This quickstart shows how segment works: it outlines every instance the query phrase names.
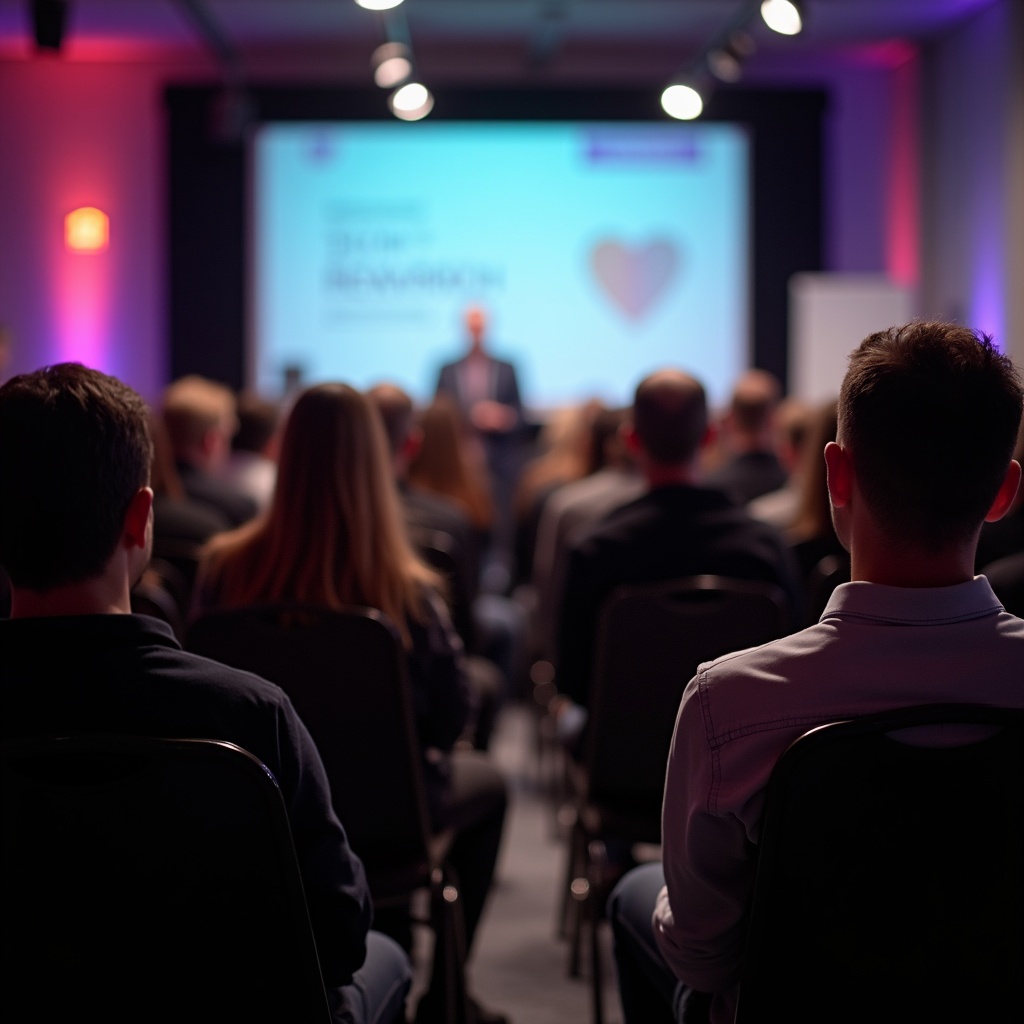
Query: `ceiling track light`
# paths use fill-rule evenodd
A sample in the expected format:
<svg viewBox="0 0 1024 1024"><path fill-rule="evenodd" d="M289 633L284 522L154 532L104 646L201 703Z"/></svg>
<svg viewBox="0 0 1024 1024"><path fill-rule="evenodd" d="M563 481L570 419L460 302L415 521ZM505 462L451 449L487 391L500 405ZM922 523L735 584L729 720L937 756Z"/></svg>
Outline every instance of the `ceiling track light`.
<svg viewBox="0 0 1024 1024"><path fill-rule="evenodd" d="M708 50L706 60L708 69L713 76L719 80L730 84L738 81L742 78L744 60L755 51L756 45L752 37L742 29L731 33L722 45L712 47Z"/></svg>
<svg viewBox="0 0 1024 1024"><path fill-rule="evenodd" d="M761 15L765 23L772 31L784 35L793 36L799 34L803 27L803 14L800 3L796 0L762 0L760 7Z"/></svg>
<svg viewBox="0 0 1024 1024"><path fill-rule="evenodd" d="M403 0L355 0L356 4L365 9L373 11L381 11L393 9L403 2Z"/></svg>
<svg viewBox="0 0 1024 1024"><path fill-rule="evenodd" d="M413 73L413 63L411 49L405 43L394 41L382 44L371 55L371 64L374 69L374 80L377 86L384 89L396 87L409 80Z"/></svg>
<svg viewBox="0 0 1024 1024"><path fill-rule="evenodd" d="M661 96L661 104L664 111L670 116L678 120L692 120L701 115L704 103L702 95L694 83L690 81L676 80L665 89Z"/></svg>
<svg viewBox="0 0 1024 1024"><path fill-rule="evenodd" d="M388 102L391 112L399 119L409 121L419 120L428 115L434 106L434 99L431 93L423 84L416 82L409 82L396 90L389 98Z"/></svg>

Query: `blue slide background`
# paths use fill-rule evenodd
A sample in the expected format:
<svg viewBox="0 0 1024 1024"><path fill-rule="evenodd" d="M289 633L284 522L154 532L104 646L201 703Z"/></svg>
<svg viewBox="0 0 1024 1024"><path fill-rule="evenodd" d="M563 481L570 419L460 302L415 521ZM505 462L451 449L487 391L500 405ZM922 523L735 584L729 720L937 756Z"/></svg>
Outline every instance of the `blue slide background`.
<svg viewBox="0 0 1024 1024"><path fill-rule="evenodd" d="M281 393L284 367L299 365L305 383L338 378L361 388L382 380L396 381L422 401L431 397L440 363L463 352L461 316L468 303L480 303L491 312L491 350L516 362L526 403L538 409L590 397L628 404L639 377L661 365L678 365L703 379L714 402L723 401L737 373L749 362L748 142L742 129L729 124L389 123L279 123L263 127L253 142L251 384L270 396Z"/></svg>

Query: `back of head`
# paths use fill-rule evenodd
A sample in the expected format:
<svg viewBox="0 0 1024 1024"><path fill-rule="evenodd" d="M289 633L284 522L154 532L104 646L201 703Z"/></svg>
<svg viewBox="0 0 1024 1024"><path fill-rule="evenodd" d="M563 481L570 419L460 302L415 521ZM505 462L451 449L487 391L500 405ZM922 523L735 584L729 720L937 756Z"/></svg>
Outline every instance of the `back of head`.
<svg viewBox="0 0 1024 1024"><path fill-rule="evenodd" d="M277 403L251 393L243 393L237 400L237 418L238 428L232 440L232 450L260 454L266 451L278 428L280 416L280 409Z"/></svg>
<svg viewBox="0 0 1024 1024"><path fill-rule="evenodd" d="M933 551L969 540L981 524L1001 486L1014 448L1022 412L1022 386L1013 364L994 347L990 338L955 323L917 322L870 335L852 355L840 392L837 439L850 452L858 485L866 503L891 540Z"/></svg>
<svg viewBox="0 0 1024 1024"><path fill-rule="evenodd" d="M375 405L381 418L390 450L393 455L397 455L415 426L415 410L413 401L407 393L396 385L388 383L380 383L369 389L366 394Z"/></svg>
<svg viewBox="0 0 1024 1024"><path fill-rule="evenodd" d="M282 435L275 492L267 516L210 542L207 565L220 601L227 606L271 601L301 601L333 607L360 604L379 608L388 614L403 633L407 617L417 615L420 608L420 586L435 579L414 557L404 531L379 414L369 398L344 383L326 383L305 390L293 405Z"/></svg>
<svg viewBox="0 0 1024 1024"><path fill-rule="evenodd" d="M229 439L237 428L235 395L226 386L196 375L190 375L177 379L165 390L163 398L163 415L172 449L176 457L182 458L201 447L207 434L215 429Z"/></svg>
<svg viewBox="0 0 1024 1024"><path fill-rule="evenodd" d="M781 390L778 380L771 374L766 371L755 369L748 371L741 376L734 389L729 409L732 428L739 434L749 436L761 436L772 426L773 416L781 398Z"/></svg>
<svg viewBox="0 0 1024 1024"><path fill-rule="evenodd" d="M679 370L665 369L649 375L637 386L633 408L633 425L638 439L648 457L656 464L666 466L684 465L694 461L707 430L708 420L706 395L702 383Z"/></svg>
<svg viewBox="0 0 1024 1024"><path fill-rule="evenodd" d="M39 592L99 576L116 548L130 502L137 491L148 484L152 454L147 408L139 395L116 379L78 364L65 363L13 378L0 388L0 493L0 560L15 586Z"/></svg>

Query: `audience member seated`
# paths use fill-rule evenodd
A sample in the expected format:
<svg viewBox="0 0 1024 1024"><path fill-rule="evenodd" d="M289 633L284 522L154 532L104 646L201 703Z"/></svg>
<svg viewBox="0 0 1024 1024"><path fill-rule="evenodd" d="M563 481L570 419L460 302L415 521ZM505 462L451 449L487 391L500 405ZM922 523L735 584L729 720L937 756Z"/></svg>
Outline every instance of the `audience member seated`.
<svg viewBox="0 0 1024 1024"><path fill-rule="evenodd" d="M151 487L154 493L153 508L153 525L154 545L159 548L162 541L183 549L190 545L200 546L216 533L231 528L227 518L211 505L191 499L186 493L172 455L165 425L159 416L150 416L150 426L154 449L151 479Z"/></svg>
<svg viewBox="0 0 1024 1024"><path fill-rule="evenodd" d="M12 619L0 623L0 646L4 652L2 738L96 733L221 739L238 744L266 763L280 785L289 814L322 969L336 1022L402 1021L411 975L408 959L398 945L378 933L368 933L372 909L363 869L333 811L323 764L307 730L280 689L261 679L183 652L164 623L130 613L129 591L148 561L153 494L148 485L152 449L145 405L137 394L113 378L75 364L62 364L11 379L0 390L0 556L12 581Z"/></svg>
<svg viewBox="0 0 1024 1024"><path fill-rule="evenodd" d="M345 384L332 383L309 388L296 400L283 431L275 492L268 515L212 540L203 559L198 586L198 610L297 600L336 609L356 605L378 608L395 624L405 645L432 822L436 830L457 829L450 860L462 884L469 949L489 891L500 844L507 799L505 781L487 757L472 750L453 750L471 714L470 691L464 668L462 646L438 590L441 580L414 552L406 533L391 473L383 427L372 401ZM427 993L419 1019L426 1022L437 1009L435 994Z"/></svg>
<svg viewBox="0 0 1024 1024"><path fill-rule="evenodd" d="M514 507L515 531L513 581L516 585L530 581L533 567L536 536L540 518L546 501L561 486L588 476L599 467L599 457L594 442L594 421L603 407L599 401L591 400L578 405L555 410L544 425L539 440L540 452L527 462L521 473L515 493Z"/></svg>
<svg viewBox="0 0 1024 1024"><path fill-rule="evenodd" d="M744 504L762 495L776 490L785 484L787 475L775 451L775 412L780 400L781 390L778 380L766 371L754 369L743 374L736 384L728 408L721 422L721 442L727 454L725 463L705 475L704 484L724 491L737 503Z"/></svg>
<svg viewBox="0 0 1024 1024"><path fill-rule="evenodd" d="M812 407L798 399L788 398L781 402L776 413L776 451L787 477L786 482L782 487L759 496L747 504L747 510L753 517L769 523L779 529L786 530L792 526L797 516L801 490L801 477L806 443L812 415Z"/></svg>
<svg viewBox="0 0 1024 1024"><path fill-rule="evenodd" d="M662 369L645 378L636 389L631 422L626 429L626 440L644 476L648 490L637 499L614 510L604 520L583 528L572 540L560 615L556 682L562 702L557 711L569 735L577 731L568 724L582 719L565 699L587 708L599 613L606 598L620 585L665 581L698 574L710 574L776 584L784 590L792 623L798 623L803 603L791 555L780 534L768 525L752 519L720 491L695 484L700 448L710 438L704 388L698 380L678 370Z"/></svg>
<svg viewBox="0 0 1024 1024"><path fill-rule="evenodd" d="M454 567L454 578L446 581L446 593L454 624L468 653L467 668L480 705L472 744L482 750L487 750L496 715L514 679L522 641L523 625L507 599L478 593L479 559L475 536L469 520L458 506L439 495L410 489L407 483L408 466L422 443L422 432L416 423L415 408L411 397L394 384L381 383L366 392L380 413L391 457L391 464L410 537L420 549L434 547L438 532L447 540ZM429 551L423 550L425 560L430 563Z"/></svg>
<svg viewBox="0 0 1024 1024"><path fill-rule="evenodd" d="M799 503L795 520L785 534L797 560L805 584L810 580L813 572L823 558L832 555L845 556L845 551L837 536L833 525L823 452L826 444L836 440L838 405L834 400L823 404L813 411L804 461L799 473L800 487Z"/></svg>
<svg viewBox="0 0 1024 1024"><path fill-rule="evenodd" d="M174 382L164 391L162 412L176 468L186 493L190 498L213 508L227 519L234 527L252 518L258 510L252 498L237 490L218 476L228 456L231 440L237 428L235 395L228 387L192 374Z"/></svg>
<svg viewBox="0 0 1024 1024"><path fill-rule="evenodd" d="M538 524L531 578L541 658L553 661L568 552L568 537L585 524L597 522L610 512L639 496L646 486L623 436L623 428L630 416L628 408L601 409L593 422L593 447L596 457L596 468L594 472L558 487L545 502Z"/></svg>
<svg viewBox="0 0 1024 1024"><path fill-rule="evenodd" d="M776 762L792 742L814 726L859 715L934 703L977 703L1023 708L1024 622L1003 612L985 577L973 577L975 549L983 521L995 521L1010 507L1020 481L1021 466L1011 458L1022 410L1022 383L1010 362L985 338L954 324L915 323L872 335L854 352L840 392L838 439L825 445L828 485L838 534L851 554L853 582L837 587L821 621L790 637L704 664L684 691L669 760L664 801L662 861L627 874L609 902L626 1024L678 1020L671 1006L686 1006L686 1021L708 1020L720 1024L732 1022L756 867L765 787Z"/></svg>
<svg viewBox="0 0 1024 1024"><path fill-rule="evenodd" d="M231 440L230 454L218 471L218 475L234 490L251 498L261 513L268 508L273 492L276 473L276 457L280 411L278 404L254 394L244 392L238 397L236 409L238 428Z"/></svg>
<svg viewBox="0 0 1024 1024"><path fill-rule="evenodd" d="M489 545L495 516L486 463L478 439L469 432L456 404L449 396L442 395L434 399L417 417L421 436L419 447L410 460L406 477L409 490L413 493L425 493L446 499L458 507L468 519L474 531L477 549L482 561Z"/></svg>

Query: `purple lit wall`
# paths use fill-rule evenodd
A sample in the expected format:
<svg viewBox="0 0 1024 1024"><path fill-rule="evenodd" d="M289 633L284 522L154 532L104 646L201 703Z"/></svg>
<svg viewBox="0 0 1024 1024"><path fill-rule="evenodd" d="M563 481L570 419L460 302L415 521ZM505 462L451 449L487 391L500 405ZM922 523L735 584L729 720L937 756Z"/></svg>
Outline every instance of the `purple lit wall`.
<svg viewBox="0 0 1024 1024"><path fill-rule="evenodd" d="M924 91L926 138L924 155L925 187L923 238L929 256L922 295L923 315L954 317L994 335L998 343L1024 366L1024 313L1022 296L1024 231L1021 199L1024 183L1015 168L1014 146L1019 147L1024 114L1024 90L1019 82L1024 29L1020 6L1008 0L986 8L956 33L943 38L932 47L925 62Z"/></svg>

